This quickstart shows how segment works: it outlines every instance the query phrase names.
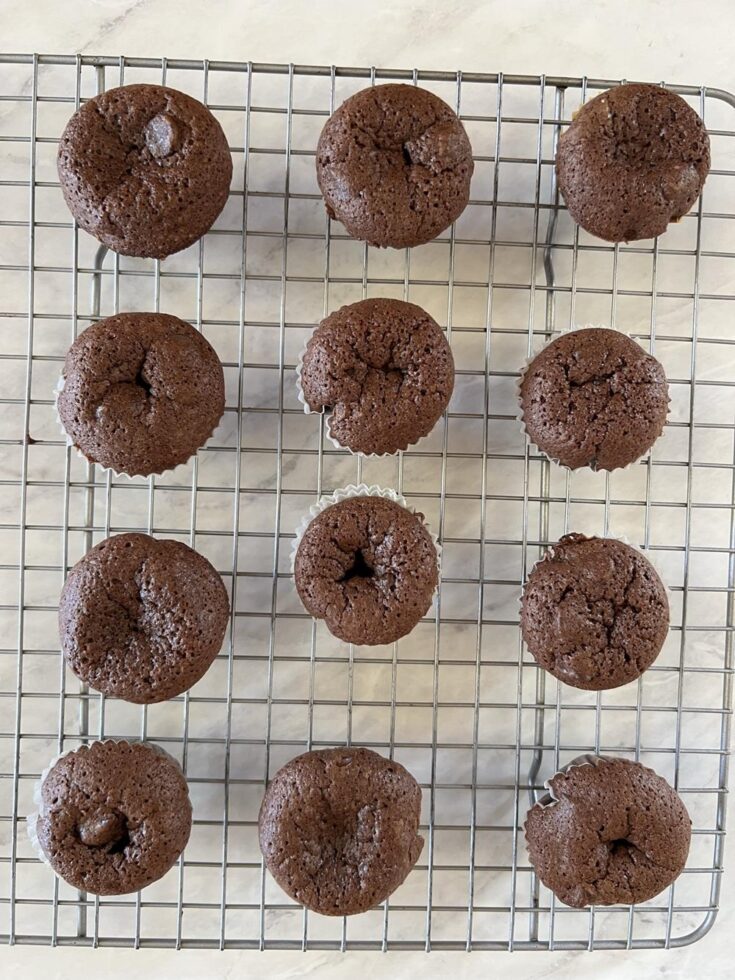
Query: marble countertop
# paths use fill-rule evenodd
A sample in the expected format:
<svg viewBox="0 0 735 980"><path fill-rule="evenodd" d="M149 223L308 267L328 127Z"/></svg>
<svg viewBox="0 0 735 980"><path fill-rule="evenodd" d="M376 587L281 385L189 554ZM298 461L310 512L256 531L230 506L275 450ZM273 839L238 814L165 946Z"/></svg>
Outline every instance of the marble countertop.
<svg viewBox="0 0 735 980"><path fill-rule="evenodd" d="M625 78L711 85L735 91L731 46L722 42L735 34L735 8L730 0L708 0L706 16L688 0L585 0L521 0L513 5L504 0L436 0L428 2L341 0L210 0L206 5L190 0L69 0L61 6L57 0L3 0L3 47L4 51L152 56L436 69ZM502 969L509 977L584 976L628 978L656 975L675 977L696 973L710 979L731 974L732 964L725 939L735 927L735 874L725 873L721 900L722 910L712 932L695 946L671 951L564 953L417 953L311 953L187 952L21 948L0 948L0 973L6 976L70 977L84 970L113 979L144 971L154 977L198 978L319 976L320 980L376 968L388 977L442 976L484 977Z"/></svg>

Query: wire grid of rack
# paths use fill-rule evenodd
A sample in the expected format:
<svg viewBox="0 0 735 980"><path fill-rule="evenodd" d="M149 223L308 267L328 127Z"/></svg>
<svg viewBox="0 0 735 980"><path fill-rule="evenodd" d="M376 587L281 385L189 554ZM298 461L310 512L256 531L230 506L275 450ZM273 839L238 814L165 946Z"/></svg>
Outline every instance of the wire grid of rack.
<svg viewBox="0 0 735 980"><path fill-rule="evenodd" d="M735 386L732 380L735 240L734 96L714 89L672 86L701 113L711 132L714 168L697 208L659 240L612 247L580 232L559 203L552 161L559 132L588 94L616 83L603 80L77 56L0 55L0 331L0 582L0 939L17 943L244 948L509 949L684 946L704 935L716 918L722 865L732 676ZM162 263L109 255L72 224L54 172L56 147L65 122L82 100L118 83L165 82L207 102L225 127L235 160L232 193L224 213L202 242ZM146 709L103 698L63 669L54 620L58 595L68 568L101 537L131 528L179 538L206 554L220 570L232 596L231 629L223 651L204 679L184 696ZM417 867L383 907L345 921L309 914L289 901L264 872L257 843L257 811L267 779L285 760L313 746L365 744L404 763L423 784L425 848ZM194 461L160 477L130 480L103 473L67 449L56 425L52 391L67 344L90 322L121 309L160 309L180 315L204 331L224 361L228 396L224 423ZM421 83L458 108L473 142L476 164L470 205L452 230L419 250L383 253L350 240L325 215L314 177L314 147L325 118L349 93L385 79ZM138 896L96 899L57 881L32 853L23 826L37 778L54 754L108 735L149 738L180 758L190 784L195 816L191 842L177 868ZM521 823L545 778L588 749L622 755L650 764L678 787L694 819L693 846L686 871L671 889L640 907L576 910L563 907L536 879L525 855ZM396 458L364 461L331 447L321 417L303 415L294 390L294 365L307 336L325 312L367 295L402 296L423 305L446 327L457 362L457 386L447 416L427 440ZM356 480L394 486L426 514L443 547L443 582L435 607L412 634L389 648L348 648L307 617L295 597L287 559L297 521L321 493ZM530 565L566 530L619 534L648 549L671 589L672 629L659 661L635 684L598 695L567 688L537 669L519 641L517 596ZM562 472L528 446L515 418L515 382L524 360L558 329L587 322L619 324L657 354L666 368L673 396L669 425L649 459L612 474Z"/></svg>

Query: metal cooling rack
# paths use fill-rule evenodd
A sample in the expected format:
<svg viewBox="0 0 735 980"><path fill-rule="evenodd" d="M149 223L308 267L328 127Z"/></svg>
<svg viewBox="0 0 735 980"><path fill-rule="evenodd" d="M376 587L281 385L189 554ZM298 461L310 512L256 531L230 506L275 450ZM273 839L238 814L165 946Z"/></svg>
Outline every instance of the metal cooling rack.
<svg viewBox="0 0 735 980"><path fill-rule="evenodd" d="M712 136L714 169L695 211L657 241L611 247L574 228L556 193L552 160L559 132L585 97L615 81L79 56L0 55L0 271L1 321L0 552L0 939L18 943L191 947L543 949L679 946L700 939L715 921L722 869L731 695L735 527L733 520L735 187L733 95L704 87L674 87L704 116ZM206 101L224 124L236 167L228 206L206 239L162 264L109 255L72 224L58 187L54 155L63 125L81 101L114 84L163 81ZM134 528L187 541L214 561L231 590L233 610L229 640L207 676L187 695L147 709L101 698L65 671L58 649L55 608L66 571L90 546L108 534ZM256 816L268 773L307 748L349 742L369 745L402 761L423 784L425 849L416 869L383 907L347 921L311 915L291 903L264 872L257 843ZM67 346L90 321L120 309L159 309L178 314L204 331L224 361L228 388L226 419L210 443L190 465L151 480L112 478L68 452L57 428L51 394ZM326 220L314 177L314 147L325 118L349 93L387 78L421 83L457 107L469 132L477 158L471 204L449 234L411 252L380 252L349 240ZM36 779L55 753L105 735L149 738L179 756L189 779L196 817L191 842L179 867L138 896L98 900L67 887L36 860L23 829ZM641 759L677 785L694 819L689 867L672 888L643 906L574 911L556 903L528 867L520 825L543 780L577 754L592 749ZM294 363L306 338L324 312L367 295L404 296L424 306L447 328L457 363L457 387L448 415L429 438L396 459L362 461L331 447L319 417L304 415L294 393ZM410 636L390 648L347 648L306 617L294 593L287 562L293 529L319 493L360 480L396 487L425 512L443 544L443 582L437 606ZM672 630L659 660L637 684L599 695L572 690L539 671L520 643L517 601L530 564L566 530L620 534L649 549L672 591ZM557 329L586 322L616 323L630 331L662 359L671 383L672 411L666 432L645 462L614 474L564 473L529 448L515 421L514 387L520 365Z"/></svg>

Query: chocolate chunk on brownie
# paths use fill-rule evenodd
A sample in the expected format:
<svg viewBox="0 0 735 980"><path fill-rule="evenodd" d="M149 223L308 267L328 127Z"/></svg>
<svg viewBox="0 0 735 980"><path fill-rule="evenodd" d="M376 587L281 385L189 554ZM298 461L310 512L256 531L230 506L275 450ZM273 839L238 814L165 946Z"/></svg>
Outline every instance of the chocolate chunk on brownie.
<svg viewBox="0 0 735 980"><path fill-rule="evenodd" d="M54 871L73 887L97 895L117 895L135 892L159 879L174 865L188 842L192 821L192 810L186 780L178 764L164 752L148 744L122 741L97 741L66 754L51 767L41 786L39 811L30 818L30 828Z"/></svg>
<svg viewBox="0 0 735 980"><path fill-rule="evenodd" d="M69 121L60 140L57 163L60 183L67 204L80 226L108 247L120 254L160 259L186 248L207 233L227 201L232 172L232 159L221 125L203 104L181 92L159 85L135 84L109 90L85 102Z"/></svg>

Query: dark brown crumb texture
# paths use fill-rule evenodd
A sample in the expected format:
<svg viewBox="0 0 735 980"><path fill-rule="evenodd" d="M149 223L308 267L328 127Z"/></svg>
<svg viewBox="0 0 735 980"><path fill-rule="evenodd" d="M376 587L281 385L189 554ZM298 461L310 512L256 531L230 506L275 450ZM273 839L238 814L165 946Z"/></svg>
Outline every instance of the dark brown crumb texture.
<svg viewBox="0 0 735 980"><path fill-rule="evenodd" d="M138 84L112 89L84 103L69 121L60 142L57 162L60 182L67 205L83 229L119 254L160 259L189 246L209 230L227 201L232 172L231 155L221 125L204 105L184 93L163 86Z"/></svg>
<svg viewBox="0 0 735 980"><path fill-rule="evenodd" d="M386 899L402 883L418 859L424 843L418 832L421 804L421 789L408 771L399 764L365 748L344 748L309 752L290 761L273 777L260 807L259 838L266 865L278 884L289 896L313 911L326 915L351 915L367 911Z"/></svg>
<svg viewBox="0 0 735 980"><path fill-rule="evenodd" d="M701 118L679 95L658 86L647 84L625 84L602 93L584 105L559 141L556 163L559 188L574 220L593 235L612 242L631 241L655 237L665 231L669 222L677 220L690 211L699 195L710 168L709 139Z"/></svg>
<svg viewBox="0 0 735 980"><path fill-rule="evenodd" d="M525 828L530 861L545 886L567 905L578 908L594 904L603 905L641 903L655 897L677 878L685 866L690 846L691 822L681 799L672 787L652 770L629 760L597 758L594 763L572 766L549 781L553 802L546 806L536 805L528 811Z"/></svg>
<svg viewBox="0 0 735 980"><path fill-rule="evenodd" d="M295 557L295 581L298 593L308 612L317 619L323 619L332 634L347 642L364 645L376 645L390 643L409 633L430 607L438 581L438 561L436 548L420 514L414 514L391 500L375 496L347 498L325 509L312 520L303 535Z"/></svg>
<svg viewBox="0 0 735 980"><path fill-rule="evenodd" d="M546 346L531 362L522 377L520 388L522 419L530 440L553 460L572 469L588 466L600 470L612 470L629 465L647 452L662 433L668 412L669 400L668 386L662 365L634 341L620 331L598 328L586 328L564 334Z"/></svg>
<svg viewBox="0 0 735 980"><path fill-rule="evenodd" d="M75 446L91 461L131 476L158 473L187 461L210 437L224 413L224 374L219 358L207 340L189 324L173 316L159 313L123 313L100 321L86 329L73 344L66 357L63 372L64 385L57 402L61 423Z"/></svg>
<svg viewBox="0 0 735 980"><path fill-rule="evenodd" d="M221 648L229 617L229 600L222 580L209 561L183 543L171 540L158 540L144 534L132 533L107 538L84 556L69 573L59 602L59 628L63 655L76 676L96 690L137 704L149 704L172 698L192 687L205 673Z"/></svg>
<svg viewBox="0 0 735 980"><path fill-rule="evenodd" d="M454 387L454 364L450 347L438 324L420 307L397 299L368 299L343 307L323 320L308 342L303 361L301 384L305 401L312 411L330 411L329 427L331 435L342 445L356 452L379 455L403 450L431 431L447 406Z"/></svg>
<svg viewBox="0 0 735 980"><path fill-rule="evenodd" d="M328 120L319 139L317 150L317 178L330 216L342 223L350 236L376 246L411 247L433 240L461 214L468 202L473 165L471 144L461 123L448 104L427 90L411 85L387 84L364 89L345 101Z"/></svg>
<svg viewBox="0 0 735 980"><path fill-rule="evenodd" d="M72 886L96 895L120 895L137 891L162 877L174 864L188 842L192 818L187 783L179 767L171 758L148 744L106 741L92 743L62 757L47 774L41 789L42 801L36 826L38 840L54 871Z"/></svg>
<svg viewBox="0 0 735 980"><path fill-rule="evenodd" d="M528 648L540 666L565 683L585 690L608 690L633 681L654 662L665 642L669 625L669 608L665 587L650 562L637 550L618 540L571 534L563 537L532 570L523 592L521 611L521 629Z"/></svg>

